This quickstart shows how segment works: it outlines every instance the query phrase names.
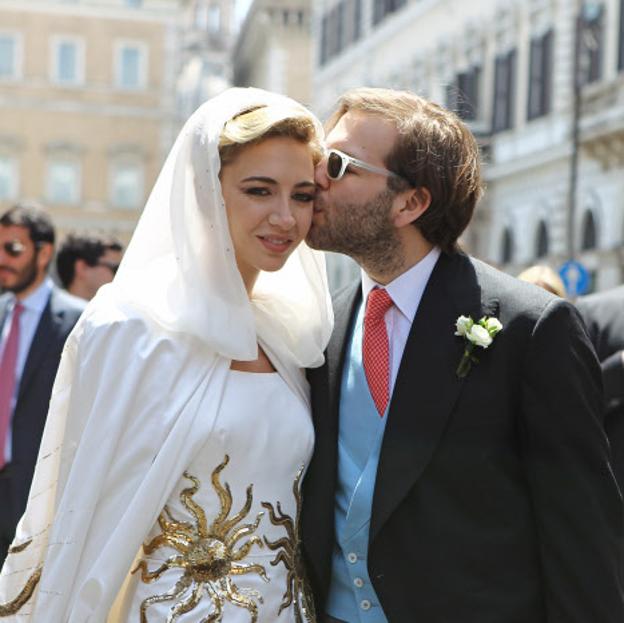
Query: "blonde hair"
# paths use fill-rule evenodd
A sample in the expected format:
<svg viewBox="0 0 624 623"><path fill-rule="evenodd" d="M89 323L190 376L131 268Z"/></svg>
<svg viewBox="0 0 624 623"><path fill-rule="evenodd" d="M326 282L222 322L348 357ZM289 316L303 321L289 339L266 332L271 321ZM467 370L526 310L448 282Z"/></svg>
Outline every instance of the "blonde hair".
<svg viewBox="0 0 624 623"><path fill-rule="evenodd" d="M534 265L524 270L518 275L518 279L527 282L532 283L562 298L566 296L565 286L561 278L553 269L546 265Z"/></svg>
<svg viewBox="0 0 624 623"><path fill-rule="evenodd" d="M266 105L242 112L228 121L223 128L219 142L219 153L222 166L232 162L246 147L259 143L269 138L278 137L287 137L308 145L311 149L314 164L318 163L323 155L323 147L320 127L313 116L302 107L287 105Z"/></svg>

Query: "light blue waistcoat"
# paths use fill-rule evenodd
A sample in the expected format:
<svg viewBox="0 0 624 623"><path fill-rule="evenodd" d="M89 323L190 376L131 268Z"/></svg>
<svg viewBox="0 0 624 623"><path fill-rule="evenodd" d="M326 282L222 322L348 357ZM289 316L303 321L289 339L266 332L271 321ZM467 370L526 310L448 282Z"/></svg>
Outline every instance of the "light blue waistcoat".
<svg viewBox="0 0 624 623"><path fill-rule="evenodd" d="M377 468L387 413L381 418L378 413L370 393L362 363L363 305L360 305L346 356L341 386L338 450L338 477L335 508L335 521L336 541L332 563L332 576L327 609L327 613L334 617L350 623L388 623L368 575L367 565L369 533L372 502Z"/></svg>

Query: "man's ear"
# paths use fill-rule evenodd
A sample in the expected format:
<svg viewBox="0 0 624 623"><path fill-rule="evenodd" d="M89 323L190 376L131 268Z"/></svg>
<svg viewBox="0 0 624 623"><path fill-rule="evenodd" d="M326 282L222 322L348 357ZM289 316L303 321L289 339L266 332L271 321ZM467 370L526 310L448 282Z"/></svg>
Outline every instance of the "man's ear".
<svg viewBox="0 0 624 623"><path fill-rule="evenodd" d="M403 227L412 223L418 219L429 207L431 203L431 195L429 191L426 187L417 187L398 193L395 199L393 222L397 228Z"/></svg>
<svg viewBox="0 0 624 623"><path fill-rule="evenodd" d="M75 277L81 277L89 267L87 263L81 258L77 258L74 263L74 273Z"/></svg>
<svg viewBox="0 0 624 623"><path fill-rule="evenodd" d="M51 261L54 252L54 248L52 244L48 242L40 242L37 251L37 265L39 269L43 271L47 268Z"/></svg>

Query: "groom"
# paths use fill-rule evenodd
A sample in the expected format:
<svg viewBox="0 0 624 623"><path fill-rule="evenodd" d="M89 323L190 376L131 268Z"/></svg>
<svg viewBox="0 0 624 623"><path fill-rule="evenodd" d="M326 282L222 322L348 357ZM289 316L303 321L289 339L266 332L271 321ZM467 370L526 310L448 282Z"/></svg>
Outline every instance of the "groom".
<svg viewBox="0 0 624 623"><path fill-rule="evenodd" d="M328 123L328 155L317 167L318 194L308 243L315 248L345 253L361 264L362 279L335 298L336 325L324 367L310 372L317 439L316 450L304 483L303 541L320 621L358 623L623 623L624 609L619 575L623 529L621 499L609 465L609 450L603 429L600 369L577 313L568 303L512 278L459 251L456 241L469 223L481 191L478 149L470 132L454 114L413 94L379 89L359 89L345 94Z"/></svg>

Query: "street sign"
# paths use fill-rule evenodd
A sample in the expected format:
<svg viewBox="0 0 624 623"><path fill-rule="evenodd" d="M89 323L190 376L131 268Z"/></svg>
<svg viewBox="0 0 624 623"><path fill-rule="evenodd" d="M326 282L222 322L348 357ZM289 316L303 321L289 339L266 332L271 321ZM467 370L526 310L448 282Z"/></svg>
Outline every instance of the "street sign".
<svg viewBox="0 0 624 623"><path fill-rule="evenodd" d="M573 297L579 296L584 294L588 291L590 284L590 274L583 264L575 260L571 260L564 263L559 270L559 274L564 283L568 296Z"/></svg>

